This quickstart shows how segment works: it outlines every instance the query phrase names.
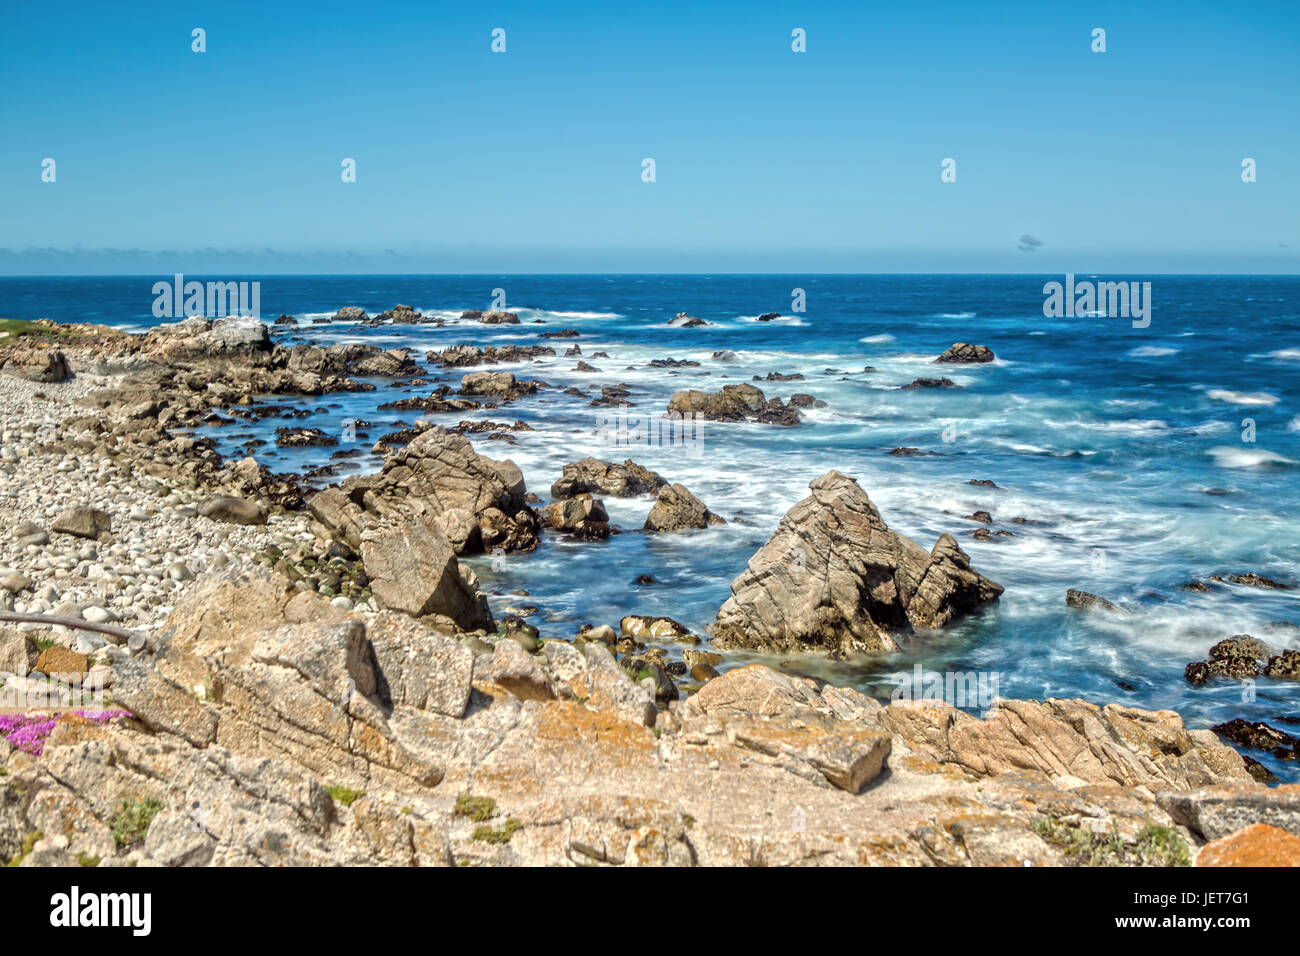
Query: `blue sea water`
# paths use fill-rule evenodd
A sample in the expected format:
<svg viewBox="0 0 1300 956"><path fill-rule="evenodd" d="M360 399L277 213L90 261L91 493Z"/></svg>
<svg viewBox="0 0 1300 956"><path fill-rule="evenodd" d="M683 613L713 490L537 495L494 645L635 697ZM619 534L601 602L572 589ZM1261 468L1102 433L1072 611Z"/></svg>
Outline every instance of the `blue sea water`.
<svg viewBox="0 0 1300 956"><path fill-rule="evenodd" d="M929 547L941 532L953 532L978 569L1007 588L997 605L942 632L917 635L895 656L835 663L801 658L776 664L889 696L895 672L979 672L995 676L1002 697L1073 697L1179 711L1194 728L1237 717L1280 725L1300 714L1300 684L1265 679L1191 687L1182 670L1220 638L1249 632L1278 648L1300 648L1300 592L1222 586L1201 594L1181 588L1189 580L1250 571L1300 586L1300 280L1293 277L1102 276L1152 282L1150 327L1139 329L1123 317L1043 318L1044 284L1062 276L565 276L260 277L263 319L287 312L306 322L352 304L375 314L400 302L447 318L446 327L309 325L276 338L284 343L360 341L424 351L463 342L537 344L541 330L578 329L580 339L547 341L558 355L511 369L556 387L491 412L446 417L530 422L513 444L475 439L479 451L518 463L530 489L545 498L564 463L588 456L635 460L685 485L730 523L700 532L657 536L639 534L650 500L606 500L613 522L628 531L601 544L551 538L533 554L473 561L496 610L521 602L538 605L543 636L568 637L584 622L615 624L626 613L669 614L703 633L740 570L811 481L832 467L858 478L889 525ZM715 388L775 372L804 374L804 381L758 383L768 396L807 392L827 405L806 411L800 427L709 423L700 455L675 447L613 448L596 436L598 410L561 389L626 384L636 411L662 412L672 391ZM160 277L0 279L0 316L153 326L152 286ZM212 429L226 452L285 423L339 432L349 417L371 421L370 439L413 421L414 413L377 412L377 404L407 394L379 380L375 393L279 401L313 410L306 418ZM497 287L523 320L517 327L461 324L460 310L488 308ZM272 442L257 452L277 472L328 463L336 448L276 451ZM984 366L935 366L932 359L956 340L988 345L998 361ZM1078 612L1064 605L1068 587L1096 592L1131 609L1126 615ZM962 518L983 509L1014 535L983 543L969 536L979 525ZM914 378L948 375L960 388L898 390ZM598 373L579 373L562 351L575 340ZM672 329L666 322L683 310L712 324ZM698 368L650 369L655 358L691 359ZM1294 779L1296 765L1254 753L1279 774ZM367 442L354 467L378 468ZM795 288L806 291L806 312L791 311ZM713 360L717 350L735 351L738 364ZM455 383L463 373L438 371L429 377ZM645 572L661 582L645 588L632 583ZM971 486L969 479L993 479L998 488ZM890 456L901 445L927 454ZM730 653L729 664L763 658Z"/></svg>

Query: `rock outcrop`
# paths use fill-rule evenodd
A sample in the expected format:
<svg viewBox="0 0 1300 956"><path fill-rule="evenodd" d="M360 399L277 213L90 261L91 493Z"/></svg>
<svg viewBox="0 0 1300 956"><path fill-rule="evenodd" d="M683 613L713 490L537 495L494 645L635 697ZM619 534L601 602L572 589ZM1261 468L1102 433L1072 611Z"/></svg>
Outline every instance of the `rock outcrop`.
<svg viewBox="0 0 1300 956"><path fill-rule="evenodd" d="M941 704L886 706L859 693L753 664L712 678L692 697L655 706L652 677L630 677L602 642L548 641L534 654L506 636L484 653L396 613L348 614L272 572L257 571L216 578L189 594L139 656L108 646L118 710L95 720L70 713L56 719L42 750L0 752L6 771L0 810L0 855L23 866L116 865L991 865L1050 865L1071 862L1096 832L1105 835L1110 863L1162 863L1263 822L1272 845L1300 833L1300 787L1268 788L1250 781L1241 758L1207 731L1187 731L1175 714L1069 701L1000 701L986 721ZM1261 860L1254 830L1230 843L1248 843ZM127 827L120 816L124 804L139 810ZM1155 856L1148 836L1154 826L1163 834ZM1211 864L1224 853L1222 841L1205 858Z"/></svg>
<svg viewBox="0 0 1300 956"><path fill-rule="evenodd" d="M26 380L43 383L56 383L68 380L73 374L72 367L64 352L46 343L38 342L28 345L11 345L0 348L0 371Z"/></svg>
<svg viewBox="0 0 1300 956"><path fill-rule="evenodd" d="M1232 781L1253 782L1242 757L1208 730L1188 731L1179 716L1171 711L1147 711L1111 704L1101 708L1082 700L1052 700L1043 701L997 701L990 718L982 720L946 704L926 703L888 706L881 711L880 723L912 742L917 751L981 776L1023 771L1037 771L1068 782L1182 790Z"/></svg>
<svg viewBox="0 0 1300 956"><path fill-rule="evenodd" d="M628 459L619 464L588 457L578 462L566 464L563 469L562 477L551 486L551 496L558 499L575 497L582 494L603 494L612 497L629 497L657 493L669 483L662 476Z"/></svg>
<svg viewBox="0 0 1300 956"><path fill-rule="evenodd" d="M482 371L465 375L461 382L460 393L464 395L486 396L503 401L513 401L525 395L535 393L538 389L537 383L531 381L519 380L510 372L500 372Z"/></svg>
<svg viewBox="0 0 1300 956"><path fill-rule="evenodd" d="M707 392L693 389L676 392L670 398L667 411L669 416L681 417L699 415L706 421L735 422L751 421L786 426L798 425L801 420L795 408L785 404L778 398L769 399L755 386L746 383L723 386L719 392Z"/></svg>
<svg viewBox="0 0 1300 956"><path fill-rule="evenodd" d="M500 548L507 551L532 550L537 544L537 517L525 501L527 492L521 471L512 461L497 461L476 453L467 438L436 426L422 432L403 449L386 461L380 474L348 477L339 487L324 490L310 499L307 506L319 525L320 536L343 543L354 553L360 553L362 533L383 518L412 518L425 515L450 542L458 556Z"/></svg>
<svg viewBox="0 0 1300 956"><path fill-rule="evenodd" d="M971 569L968 557L949 534L942 535L930 553L907 537L889 529L864 491L850 478L833 470L809 484L813 494L796 504L782 519L771 539L750 559L747 569L732 582L732 596L724 603L712 628L716 646L770 650L823 650L837 657L854 651L879 652L897 650L896 634L908 628L938 628L997 599L1004 589Z"/></svg>

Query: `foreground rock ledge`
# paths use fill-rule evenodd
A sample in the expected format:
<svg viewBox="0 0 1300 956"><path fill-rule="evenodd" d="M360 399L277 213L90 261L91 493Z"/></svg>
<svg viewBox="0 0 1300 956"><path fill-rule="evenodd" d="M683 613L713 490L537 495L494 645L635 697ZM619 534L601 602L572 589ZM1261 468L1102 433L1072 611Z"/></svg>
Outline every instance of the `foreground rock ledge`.
<svg viewBox="0 0 1300 956"><path fill-rule="evenodd" d="M911 539L889 529L868 497L853 479L833 469L809 484L813 493L789 510L768 542L750 559L747 569L731 583L732 595L720 609L712 630L717 647L781 651L822 649L836 657L855 652L886 652L898 649L895 634L910 627L936 628L997 599L1004 588L976 572L952 536L944 533L929 553Z"/></svg>
<svg viewBox="0 0 1300 956"><path fill-rule="evenodd" d="M601 645L546 641L537 655L502 637L491 653L397 613L346 613L274 573L258 571L209 580L188 595L139 657L108 647L115 699L135 717L101 725L70 716L57 723L40 756L6 749L0 816L0 853L24 866L69 865L94 857L101 865L558 865L691 864L1040 865L1077 863L1076 848L1093 833L1118 834L1123 853L1107 862L1152 862L1152 848L1172 846L1189 859L1203 846L1259 821L1294 835L1300 833L1300 787L1269 789L1251 780L1242 757L1207 731L1187 731L1178 715L1072 701L1002 701L982 720L944 705L886 706L851 689L835 688L757 665L723 673L690 698L661 709ZM154 806L153 822L120 845L113 832L124 800Z"/></svg>

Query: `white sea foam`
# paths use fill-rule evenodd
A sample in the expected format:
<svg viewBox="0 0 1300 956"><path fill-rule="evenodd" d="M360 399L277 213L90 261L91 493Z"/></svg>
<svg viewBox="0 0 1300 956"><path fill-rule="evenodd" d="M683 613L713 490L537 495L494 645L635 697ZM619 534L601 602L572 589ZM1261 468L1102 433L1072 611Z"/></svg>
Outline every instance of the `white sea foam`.
<svg viewBox="0 0 1300 956"><path fill-rule="evenodd" d="M975 317L978 314L974 312L960 312L956 313L940 313L930 316L933 318L966 319Z"/></svg>
<svg viewBox="0 0 1300 956"><path fill-rule="evenodd" d="M1295 461L1277 453L1265 450L1233 446L1217 446L1210 449L1209 453L1219 467L1243 469L1275 466L1294 465Z"/></svg>
<svg viewBox="0 0 1300 956"><path fill-rule="evenodd" d="M896 340L894 335L887 333L881 333L874 335L862 337L857 341L868 344L879 344L891 342Z"/></svg>
<svg viewBox="0 0 1300 956"><path fill-rule="evenodd" d="M1128 355L1135 357L1156 357L1176 354L1180 350L1175 348L1155 346L1140 346L1129 351Z"/></svg>
<svg viewBox="0 0 1300 956"><path fill-rule="evenodd" d="M1237 405L1250 406L1269 406L1277 404L1279 400L1277 396L1264 392L1245 393L1224 389L1213 389L1206 393L1209 398Z"/></svg>
<svg viewBox="0 0 1300 956"><path fill-rule="evenodd" d="M540 316L552 316L558 318L585 319L594 319L592 320L623 318L622 314L614 312L576 311L553 311L541 309L527 309L528 313Z"/></svg>
<svg viewBox="0 0 1300 956"><path fill-rule="evenodd" d="M1300 361L1300 348L1288 348L1278 350L1268 353L1269 357L1292 361Z"/></svg>
<svg viewBox="0 0 1300 956"><path fill-rule="evenodd" d="M1158 432L1168 429L1166 421L1155 419L1127 419L1108 421L1064 421L1044 420L1044 424L1054 428L1071 429L1080 429L1096 431L1137 434Z"/></svg>

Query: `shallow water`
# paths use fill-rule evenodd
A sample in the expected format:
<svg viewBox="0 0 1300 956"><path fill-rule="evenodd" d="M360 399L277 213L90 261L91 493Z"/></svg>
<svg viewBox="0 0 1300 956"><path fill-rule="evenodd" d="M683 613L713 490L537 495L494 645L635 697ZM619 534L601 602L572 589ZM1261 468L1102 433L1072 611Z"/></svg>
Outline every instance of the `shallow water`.
<svg viewBox="0 0 1300 956"><path fill-rule="evenodd" d="M1005 697L1072 696L1180 711L1195 728L1237 717L1274 723L1300 713L1300 684L1262 679L1252 688L1233 681L1193 689L1181 671L1220 638L1250 632L1279 648L1300 647L1300 633L1275 622L1300 622L1299 593L1224 586L1202 595L1181 589L1188 580L1249 570L1300 585L1300 279L1264 277L1152 277L1151 327L1137 330L1123 318L1043 318L1043 283L1061 276L717 276L272 277L261 280L262 314L268 320L284 311L305 320L356 304L374 314L400 302L452 319L446 327L307 326L276 338L284 343L362 341L423 351L462 342L535 344L542 329L578 328L584 359L602 372L580 374L562 352L576 340L546 341L559 355L510 369L557 387L496 410L434 418L529 422L537 431L515 434L516 444L473 438L480 452L518 463L531 490L545 497L564 464L589 454L608 459L631 458L686 486L731 523L721 528L656 538L638 533L650 499L605 501L614 524L630 530L602 544L550 539L534 554L508 556L503 570L473 559L497 610L521 600L507 592L524 587L541 611L543 635L568 637L582 622L615 623L624 613L669 614L703 633L736 575L811 481L831 467L857 477L890 526L929 547L944 530L953 533L978 569L1007 588L998 605L939 634L918 635L894 658L843 662L789 659L778 664L887 695L897 671L982 671ZM599 411L560 389L625 383L638 412L661 413L673 390L711 389L773 371L804 374L805 381L756 383L768 396L805 392L827 402L796 427L708 423L701 448L616 448L596 437ZM134 279L0 279L0 315L150 326L153 276ZM376 469L368 444L415 417L375 408L406 393L378 380L375 393L274 401L324 410L302 419L239 423L211 431L229 454L251 434L272 441L257 454L277 472L327 463L338 447L275 451L272 432L281 424L312 426L340 435L345 418L373 421L358 466ZM462 308L485 308L499 286L523 324L493 327L455 322ZM934 366L933 357L958 340L989 345L999 358L987 366ZM1071 586L1101 594L1133 611L1119 617L1065 608L1064 593ZM980 508L1015 536L984 544L968 536L978 525L961 518ZM914 378L942 375L961 388L899 391ZM694 330L665 325L680 310L714 323ZM650 358L699 360L700 367L668 370L645 367ZM792 288L807 292L807 312L791 315ZM1290 780L1300 776L1290 765L1253 753ZM927 455L888 456L897 446L915 446ZM710 358L724 348L737 353L735 365ZM644 572L661 582L646 588L631 583ZM970 486L971 478L993 479L997 489ZM784 314L775 322L755 321L770 310ZM458 370L429 377L459 381Z"/></svg>

